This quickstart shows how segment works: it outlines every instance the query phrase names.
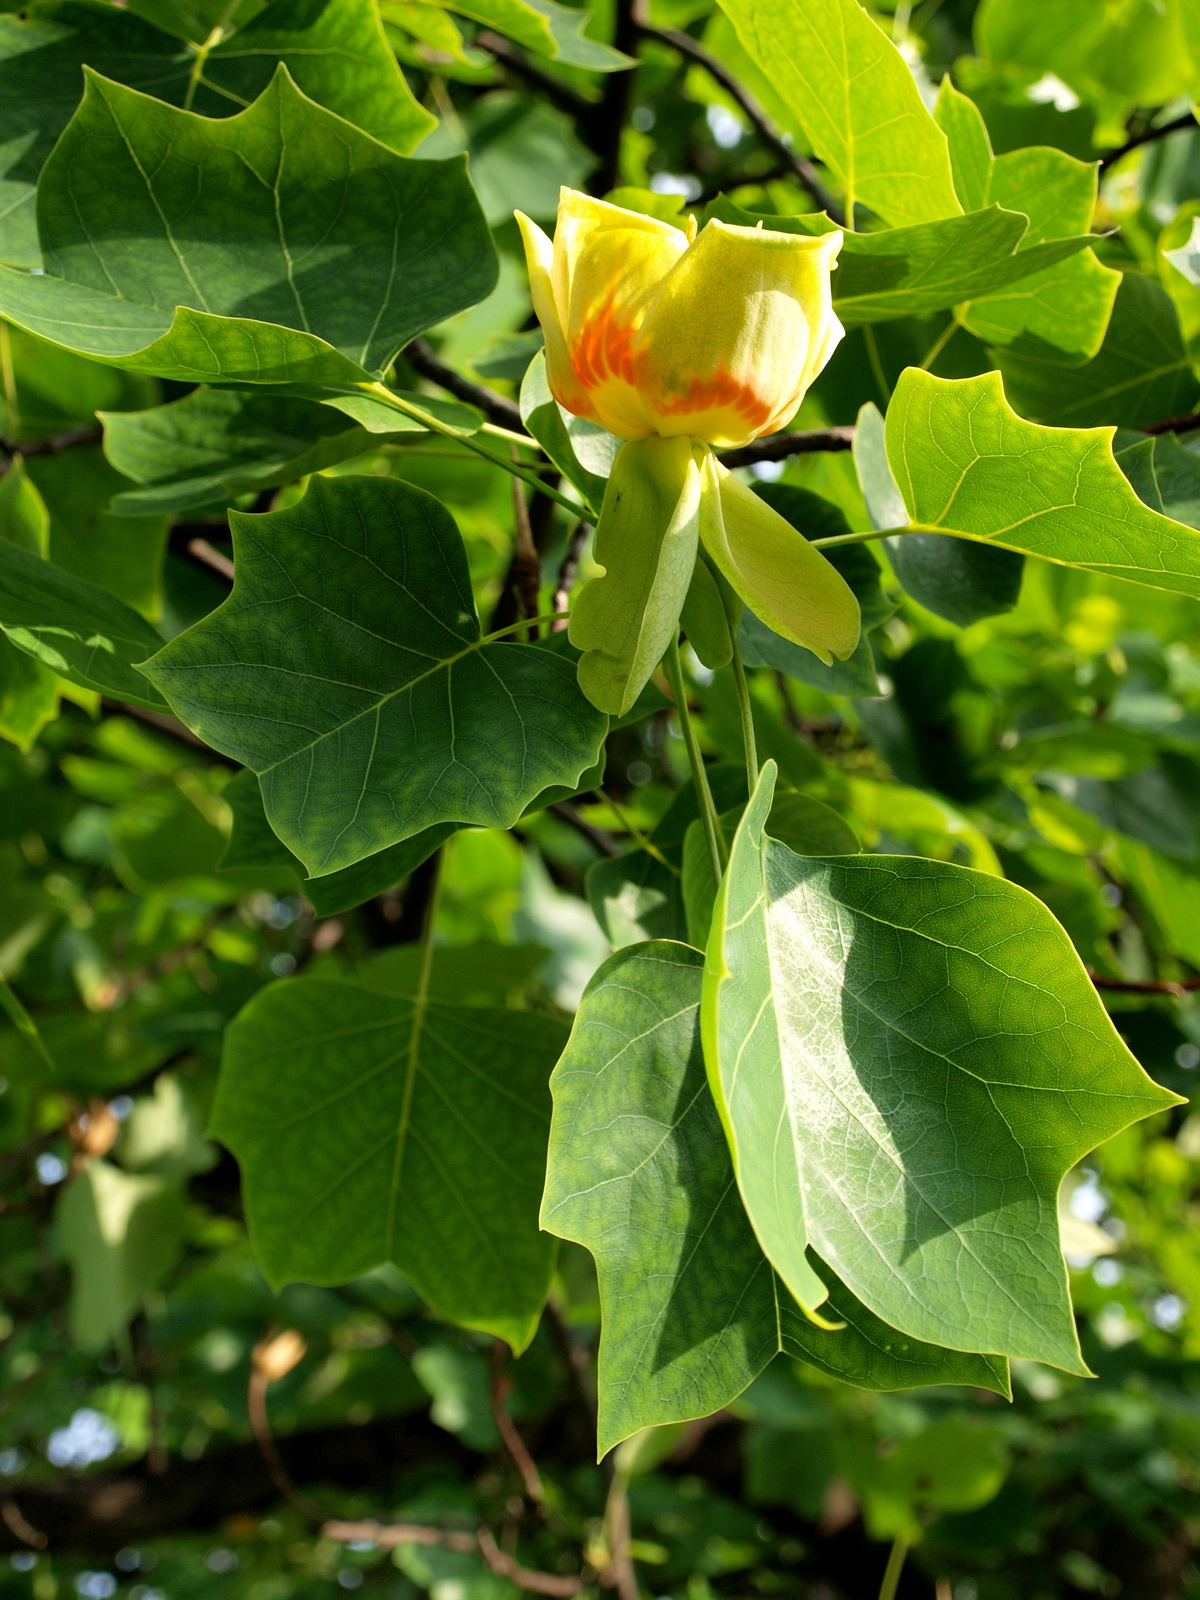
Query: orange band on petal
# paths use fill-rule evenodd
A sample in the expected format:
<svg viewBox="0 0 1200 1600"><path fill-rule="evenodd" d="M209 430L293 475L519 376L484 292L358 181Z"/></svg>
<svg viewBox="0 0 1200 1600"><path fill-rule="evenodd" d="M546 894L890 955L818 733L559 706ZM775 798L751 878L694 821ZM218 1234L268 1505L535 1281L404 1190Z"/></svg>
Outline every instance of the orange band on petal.
<svg viewBox="0 0 1200 1600"><path fill-rule="evenodd" d="M718 369L717 373L704 377L691 377L686 390L677 398L668 400L664 395L654 395L650 402L655 413L661 416L675 417L726 408L743 418L749 428L756 431L764 427L773 415L772 401L764 398L751 386L724 369Z"/></svg>

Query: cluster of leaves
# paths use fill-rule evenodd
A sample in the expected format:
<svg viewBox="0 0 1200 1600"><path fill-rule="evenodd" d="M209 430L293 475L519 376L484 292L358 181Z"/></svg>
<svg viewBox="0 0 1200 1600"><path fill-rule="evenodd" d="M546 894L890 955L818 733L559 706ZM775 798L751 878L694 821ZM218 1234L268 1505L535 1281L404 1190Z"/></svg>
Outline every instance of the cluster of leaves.
<svg viewBox="0 0 1200 1600"><path fill-rule="evenodd" d="M1200 449L1200 129L1200 22L1190 2L934 4L877 18L849 0L661 0L593 21L550 0L43 1L0 16L0 855L0 1246L7 1593L155 1596L548 1593L874 1593L888 1540L943 1597L1200 1592L1191 1522L1200 1328L1192 1082L1200 1057ZM617 720L588 704L562 630L617 442L550 399L510 212L551 222L560 181L660 216L845 234L834 296L848 335L785 436L729 455L772 507L828 553L860 599L865 633L851 660L828 667L747 613L734 665L712 674L687 651Z"/></svg>

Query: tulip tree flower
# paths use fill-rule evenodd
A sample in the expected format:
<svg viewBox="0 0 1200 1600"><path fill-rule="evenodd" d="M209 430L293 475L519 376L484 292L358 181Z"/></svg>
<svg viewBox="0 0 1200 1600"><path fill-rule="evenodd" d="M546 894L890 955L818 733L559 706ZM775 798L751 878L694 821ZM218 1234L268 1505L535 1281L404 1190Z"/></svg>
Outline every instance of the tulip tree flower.
<svg viewBox="0 0 1200 1600"><path fill-rule="evenodd" d="M830 277L842 239L840 231L814 237L709 222L697 235L691 218L687 230L563 188L553 242L527 217L518 213L528 261L534 307L544 331L548 386L560 406L626 440L616 457L596 529L595 554L605 573L585 586L571 614L570 639L581 651L579 683L596 707L617 715L628 711L684 621L703 660L722 664L712 625L723 604L727 661L740 601L782 636L829 661L850 656L860 635L858 602L838 572L808 541L718 462L711 449L737 447L777 430L790 419L845 332L831 306Z"/></svg>

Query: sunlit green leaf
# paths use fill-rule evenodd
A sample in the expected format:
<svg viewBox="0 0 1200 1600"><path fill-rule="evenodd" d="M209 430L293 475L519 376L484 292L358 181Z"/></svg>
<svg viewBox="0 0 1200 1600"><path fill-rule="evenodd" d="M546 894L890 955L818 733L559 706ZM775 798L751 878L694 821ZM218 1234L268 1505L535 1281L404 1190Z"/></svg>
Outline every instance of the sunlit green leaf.
<svg viewBox="0 0 1200 1600"><path fill-rule="evenodd" d="M1090 1148L1172 1100L1147 1077L1119 1039L1067 937L1038 899L1001 879L915 856L802 857L762 835L775 778L768 764L736 837L707 956L703 1009L706 1064L734 1153L738 1183L759 1240L787 1283L809 1296L811 1266L796 1284L798 1233L871 1309L911 1335L955 1348L1021 1356L1083 1373L1058 1235L1056 1197L1062 1177Z"/></svg>
<svg viewBox="0 0 1200 1600"><path fill-rule="evenodd" d="M1003 1361L930 1347L884 1326L816 1261L829 1293L828 1310L846 1326L829 1332L806 1320L764 1259L741 1205L701 1056L698 1019L703 957L684 945L658 941L620 951L608 960L588 986L570 1043L551 1080L555 1103L542 1222L551 1231L585 1245L597 1259L603 1315L599 1368L599 1453L641 1428L709 1414L734 1399L781 1348L834 1376L873 1389L903 1388L930 1382L966 1383L1004 1393L1007 1387Z"/></svg>
<svg viewBox="0 0 1200 1600"><path fill-rule="evenodd" d="M194 381L352 383L386 367L401 345L422 329L485 296L496 281L495 253L460 162L418 162L401 157L304 97L281 66L254 106L221 122L200 118L88 73L85 98L43 171L38 190L38 220L46 272L39 277L0 268L0 313L52 342L136 371Z"/></svg>
<svg viewBox="0 0 1200 1600"><path fill-rule="evenodd" d="M810 138L812 148L846 189L848 213L860 203L896 227L957 215L962 210L955 193L945 137L926 108L905 59L856 0L725 0L721 6L733 22L743 45L794 112Z"/></svg>
<svg viewBox="0 0 1200 1600"><path fill-rule="evenodd" d="M887 418L887 455L914 526L922 530L951 532L1080 567L1187 594L1200 595L1200 534L1141 503L1111 454L1111 430L1049 428L1022 421L1008 405L999 373L961 381L943 380L910 368L898 384Z"/></svg>

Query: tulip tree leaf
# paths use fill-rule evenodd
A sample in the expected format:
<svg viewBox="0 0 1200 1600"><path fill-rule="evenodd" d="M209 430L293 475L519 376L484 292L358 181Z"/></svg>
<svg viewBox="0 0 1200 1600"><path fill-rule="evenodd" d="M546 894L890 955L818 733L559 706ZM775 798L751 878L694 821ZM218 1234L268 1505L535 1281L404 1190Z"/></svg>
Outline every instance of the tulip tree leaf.
<svg viewBox="0 0 1200 1600"><path fill-rule="evenodd" d="M912 533L886 540L888 555L897 578L910 595L932 612L960 626L1012 609L1020 595L1025 558L1016 552L945 535ZM860 408L855 431L854 458L869 517L877 531L904 526L909 517L888 462L884 419L872 403Z"/></svg>
<svg viewBox="0 0 1200 1600"><path fill-rule="evenodd" d="M110 463L137 484L115 496L112 509L132 515L183 510L230 500L240 495L289 482L362 453L375 442L362 426L348 426L324 404L248 391L200 388L172 403L139 411L99 413L105 428L104 449ZM393 412L398 432L406 431L404 416Z"/></svg>
<svg viewBox="0 0 1200 1600"><path fill-rule="evenodd" d="M855 204L866 205L894 227L958 215L962 210L954 190L946 138L927 110L906 61L857 0L722 0L722 9L729 16L745 49L798 119L816 153L844 187L852 227Z"/></svg>
<svg viewBox="0 0 1200 1600"><path fill-rule="evenodd" d="M819 1263L813 1262L829 1289L829 1307L846 1326L836 1332L818 1328L801 1314L762 1254L740 1202L718 1116L707 1086L700 1044L699 1017L703 956L684 945L662 941L619 950L595 974L584 995L570 1042L550 1082L555 1102L541 1223L549 1230L585 1245L597 1259L603 1317L599 1364L599 1453L641 1428L708 1415L736 1397L780 1349L859 1387L887 1390L933 1383L963 1383L1007 1393L1004 1361L940 1349L900 1335L873 1316Z"/></svg>
<svg viewBox="0 0 1200 1600"><path fill-rule="evenodd" d="M293 874L318 917L330 917L360 905L403 881L458 829L456 823L439 824L337 872L313 879L306 878L303 864L272 831L265 814L259 783L254 773L245 769L226 786L221 795L233 814L229 843L218 865L222 871L241 871L263 867Z"/></svg>
<svg viewBox="0 0 1200 1600"><path fill-rule="evenodd" d="M1018 282L1006 291L972 299L964 324L979 339L997 346L1029 345L1065 360L1085 361L1095 357L1102 344L1122 275L1104 265L1088 250L1063 259ZM1096 203L1097 165L1080 162L1058 149L1036 147L1006 153L993 160L990 174L989 201L1028 214L1031 228L1020 246L1020 255L1088 230Z"/></svg>
<svg viewBox="0 0 1200 1600"><path fill-rule="evenodd" d="M440 0L447 8L497 30L537 53L569 65L592 71L612 72L625 69L633 64L626 54L587 36L583 31L591 13L556 4L553 0Z"/></svg>
<svg viewBox="0 0 1200 1600"><path fill-rule="evenodd" d="M546 1084L566 1031L558 1021L530 1012L468 1008L377 993L356 985L308 978L272 985L254 998L227 1030L223 1067L213 1112L212 1133L232 1150L241 1166L248 1221L257 1259L272 1285L297 1281L338 1284L392 1261L443 1316L498 1335L520 1350L532 1335L553 1270L554 1248L537 1221L550 1109Z"/></svg>
<svg viewBox="0 0 1200 1600"><path fill-rule="evenodd" d="M735 839L707 956L703 1024L708 1071L735 1154L739 1185L760 1243L790 1285L797 1219L818 1255L874 1313L911 1336L959 1349L1025 1357L1083 1373L1058 1233L1056 1198L1063 1176L1086 1152L1138 1119L1178 1102L1146 1076L1116 1032L1066 935L1040 901L1004 879L917 856L802 857L763 836L775 779L768 763ZM789 1170L797 1191L778 1197L759 1182L762 1172Z"/></svg>
<svg viewBox="0 0 1200 1600"><path fill-rule="evenodd" d="M1094 358L1082 366L1063 365L1061 351L1022 340L998 354L1009 398L1023 417L1058 426L1083 427L1113 424L1136 429L1192 410L1200 393L1179 326L1178 314L1167 292L1156 279L1136 271L1123 275L1102 345Z"/></svg>
<svg viewBox="0 0 1200 1600"><path fill-rule="evenodd" d="M1079 237L1027 241L1028 218L1014 209L994 204L985 209L932 222L863 234L845 234L832 284L834 309L845 326L872 323L931 312L999 290L1051 267L1085 249L1092 238L1081 228ZM824 214L763 217L763 225L776 231L809 235L830 231ZM723 197L710 205L708 215L744 226L754 226L760 219Z"/></svg>
<svg viewBox="0 0 1200 1600"><path fill-rule="evenodd" d="M462 541L450 515L432 496L395 479L316 476L299 504L261 517L232 513L236 578L232 593L220 607L166 647L144 670L182 718L208 743L258 772L270 826L314 876L325 876L445 821L507 828L545 788L572 783L596 761L608 721L580 695L573 662L549 649L481 638Z"/></svg>
<svg viewBox="0 0 1200 1600"><path fill-rule="evenodd" d="M925 532L948 532L1167 590L1200 596L1200 534L1150 509L1137 497L1112 455L1110 428L1080 430L1043 427L1021 420L1008 405L999 373L958 381L940 379L912 368L901 376L887 415L887 456L914 526Z"/></svg>
<svg viewBox="0 0 1200 1600"><path fill-rule="evenodd" d="M0 269L0 314L52 342L139 373L195 381L354 383L385 368L402 345L423 329L484 297L496 281L496 255L461 161L425 162L401 157L303 96L281 66L257 102L236 116L217 121L193 115L88 73L85 98L43 169L37 195L45 276ZM237 217L236 243L229 236L230 216Z"/></svg>
<svg viewBox="0 0 1200 1600"><path fill-rule="evenodd" d="M0 538L0 628L9 641L69 681L129 703L162 711L166 704L160 694L133 665L161 647L162 638L142 616L113 595Z"/></svg>
<svg viewBox="0 0 1200 1600"><path fill-rule="evenodd" d="M79 102L85 65L117 82L211 117L233 115L257 95L279 62L284 61L304 94L406 155L433 126L433 120L414 100L384 36L372 0L278 0L207 53L195 82L196 56L176 34L203 46L215 28L237 27L225 0L210 18L172 16L178 8L144 3L130 10L76 0L49 0L20 15L0 15L0 260L21 267L41 264L33 202L38 173Z"/></svg>
<svg viewBox="0 0 1200 1600"><path fill-rule="evenodd" d="M1176 521L1200 530L1200 457L1170 433L1150 438L1121 450L1116 455L1117 463L1145 504Z"/></svg>

